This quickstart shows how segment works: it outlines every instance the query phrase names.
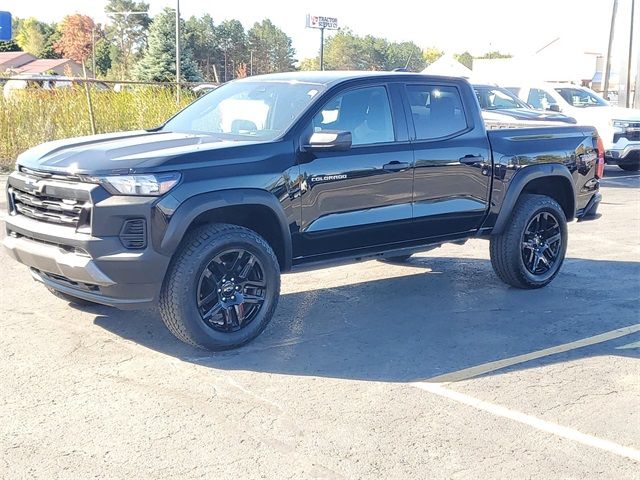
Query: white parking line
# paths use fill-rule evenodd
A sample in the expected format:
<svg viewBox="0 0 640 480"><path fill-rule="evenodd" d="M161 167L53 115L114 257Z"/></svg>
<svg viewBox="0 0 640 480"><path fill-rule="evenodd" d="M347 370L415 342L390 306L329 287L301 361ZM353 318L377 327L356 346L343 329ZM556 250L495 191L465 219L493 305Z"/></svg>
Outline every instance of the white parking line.
<svg viewBox="0 0 640 480"><path fill-rule="evenodd" d="M445 374L430 378L425 382L436 383L444 383L460 381L464 380L511 366L547 356L565 352L587 346L605 342L617 338L632 334L640 331L640 323L614 330L576 341L540 350L525 354L487 363Z"/></svg>
<svg viewBox="0 0 640 480"><path fill-rule="evenodd" d="M635 461L640 463L640 451L630 447L623 446L611 441L598 438L557 424L498 405L483 401L462 393L447 389L444 385L424 382L417 382L410 385L436 395L447 398L491 414L527 425L539 430L592 447L600 449Z"/></svg>

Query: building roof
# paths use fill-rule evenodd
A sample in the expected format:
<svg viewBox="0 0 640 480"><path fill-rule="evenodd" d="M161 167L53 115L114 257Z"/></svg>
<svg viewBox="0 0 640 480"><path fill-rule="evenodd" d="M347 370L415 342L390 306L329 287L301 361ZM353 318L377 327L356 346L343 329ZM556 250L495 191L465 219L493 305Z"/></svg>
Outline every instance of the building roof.
<svg viewBox="0 0 640 480"><path fill-rule="evenodd" d="M17 52L0 52L0 71L6 70L6 69L19 67L32 61L37 59L36 57L28 52L19 51Z"/></svg>
<svg viewBox="0 0 640 480"><path fill-rule="evenodd" d="M73 61L69 59L39 59L28 63L16 69L20 73L32 73L36 74L41 73L45 73L55 68L66 64Z"/></svg>

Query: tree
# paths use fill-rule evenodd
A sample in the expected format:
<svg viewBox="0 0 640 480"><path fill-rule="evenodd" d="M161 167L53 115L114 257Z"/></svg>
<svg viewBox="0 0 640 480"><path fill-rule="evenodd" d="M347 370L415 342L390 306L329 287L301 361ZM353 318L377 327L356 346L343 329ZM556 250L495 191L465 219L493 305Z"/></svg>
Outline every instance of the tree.
<svg viewBox="0 0 640 480"><path fill-rule="evenodd" d="M389 44L387 54L386 65L387 69L392 70L401 67L414 72L421 72L427 65L420 47L412 42L402 42L398 43L394 42Z"/></svg>
<svg viewBox="0 0 640 480"><path fill-rule="evenodd" d="M225 82L234 78L235 72L240 63L248 63L249 59L249 53L247 47L247 40L244 28L238 20L228 20L221 23L216 30L218 42L222 55L222 71L221 80Z"/></svg>
<svg viewBox="0 0 640 480"><path fill-rule="evenodd" d="M472 69L473 62L473 58L471 54L466 51L461 54L454 54L454 58L459 62L467 67L467 68Z"/></svg>
<svg viewBox="0 0 640 480"><path fill-rule="evenodd" d="M30 53L37 57L41 56L45 48L48 37L53 33L54 29L49 25L39 21L35 17L31 17L21 21L15 35L16 42L23 51Z"/></svg>
<svg viewBox="0 0 640 480"><path fill-rule="evenodd" d="M54 45L54 49L63 56L82 63L83 72L85 79L87 78L86 61L92 53L93 41L92 33L95 28L95 24L91 18L84 15L77 14L66 16L58 26L60 33L60 38ZM86 95L92 134L96 134L96 127L91 98L88 85L85 81L84 87Z"/></svg>
<svg viewBox="0 0 640 480"><path fill-rule="evenodd" d="M222 55L217 40L216 30L211 16L206 14L200 18L193 16L185 22L185 47L191 51L194 59L203 75L204 79L208 80L219 81L217 77L216 64L221 64Z"/></svg>
<svg viewBox="0 0 640 480"><path fill-rule="evenodd" d="M142 58L135 67L133 71L135 77L140 80L147 81L176 81L175 23L175 11L167 7L153 19L149 31L148 46ZM192 57L192 53L184 39L184 28L181 28L181 42L185 47L181 52L180 61L182 80L197 81L201 80L201 74ZM181 23L183 26L185 21L181 19Z"/></svg>
<svg viewBox="0 0 640 480"><path fill-rule="evenodd" d="M21 49L17 43L13 40L9 41L0 41L0 52L12 52L21 51Z"/></svg>
<svg viewBox="0 0 640 480"><path fill-rule="evenodd" d="M330 70L352 70L360 68L359 58L361 55L361 45L356 36L349 29L345 29L339 31L334 35L325 40L324 57L325 69Z"/></svg>
<svg viewBox="0 0 640 480"><path fill-rule="evenodd" d="M248 46L250 53L250 70L252 74L260 74L291 71L294 70L294 59L295 51L292 46L292 42L285 32L274 25L269 19L265 19L260 23L256 22L247 34L248 42Z"/></svg>
<svg viewBox="0 0 640 480"><path fill-rule="evenodd" d="M95 60L96 70L95 74L104 77L110 70L112 66L112 55L111 57L112 50L115 46L109 42L106 38L102 37L96 41L95 48Z"/></svg>
<svg viewBox="0 0 640 480"><path fill-rule="evenodd" d="M305 71L312 71L319 70L319 61L318 57L314 57L312 58L306 58L299 62L298 70Z"/></svg>
<svg viewBox="0 0 640 480"><path fill-rule="evenodd" d="M368 35L364 37L357 36L347 29L340 31L325 41L325 69L332 70L392 70L396 68L406 68L412 71L421 71L425 65L421 49L414 42L390 42L383 38ZM309 68L314 66L315 60L309 59L300 68Z"/></svg>
<svg viewBox="0 0 640 480"><path fill-rule="evenodd" d="M122 79L129 78L131 68L136 57L145 45L147 33L151 21L148 14L149 4L143 1L137 2L130 0L109 0L105 8L105 12L110 21L109 25L106 30L107 35L117 48L112 50L111 61L115 75Z"/></svg>
<svg viewBox="0 0 640 480"><path fill-rule="evenodd" d="M63 58L55 49L55 44L59 41L61 37L61 33L56 25L52 23L53 32L46 38L44 47L41 53L41 58L52 59Z"/></svg>
<svg viewBox="0 0 640 480"><path fill-rule="evenodd" d="M60 38L54 45L55 51L67 58L72 59L85 65L86 60L91 56L93 43L92 35L92 31L95 27L93 20L87 16L79 14L65 16L59 26Z"/></svg>
<svg viewBox="0 0 640 480"><path fill-rule="evenodd" d="M512 54L504 54L498 51L490 51L492 52L488 52L483 55L479 57L475 57L473 58L484 59L497 59L508 58L512 58Z"/></svg>
<svg viewBox="0 0 640 480"><path fill-rule="evenodd" d="M440 58L444 53L443 51L435 47L428 47L423 51L422 55L427 67L428 66Z"/></svg>

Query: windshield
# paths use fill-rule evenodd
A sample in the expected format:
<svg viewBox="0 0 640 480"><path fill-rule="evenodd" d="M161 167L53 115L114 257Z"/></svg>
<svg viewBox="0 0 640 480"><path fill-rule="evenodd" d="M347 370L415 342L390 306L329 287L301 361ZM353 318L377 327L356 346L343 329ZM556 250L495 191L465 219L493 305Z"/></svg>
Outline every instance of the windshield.
<svg viewBox="0 0 640 480"><path fill-rule="evenodd" d="M561 95L566 102L575 107L586 108L584 107L604 106L608 106L607 102L596 94L585 89L577 88L556 88L555 90Z"/></svg>
<svg viewBox="0 0 640 480"><path fill-rule="evenodd" d="M499 87L474 87L479 102L482 109L486 110L505 109L517 109L528 108L526 104L517 98L517 97L507 90Z"/></svg>
<svg viewBox="0 0 640 480"><path fill-rule="evenodd" d="M249 138L261 140L273 140L286 131L297 117L303 112L313 99L324 87L323 85L297 82L256 82L240 81L226 84L204 96L180 112L165 124L163 130L221 135L232 140L244 140Z"/></svg>

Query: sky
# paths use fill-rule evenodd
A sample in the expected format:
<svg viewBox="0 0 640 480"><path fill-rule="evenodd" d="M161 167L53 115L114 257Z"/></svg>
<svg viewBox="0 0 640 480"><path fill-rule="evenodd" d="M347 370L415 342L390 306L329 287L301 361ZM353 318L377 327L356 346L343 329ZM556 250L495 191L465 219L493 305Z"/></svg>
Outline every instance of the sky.
<svg viewBox="0 0 640 480"><path fill-rule="evenodd" d="M383 1L337 0L325 0L316 3L297 0L248 0L236 1L179 0L183 18L209 13L217 24L224 20L235 18L241 21L246 28L265 18L269 18L292 38L297 60L318 55L320 31L305 28L306 13L337 17L340 27L347 27L357 34L379 36L394 41L413 41L423 48L434 46L449 53L459 53L466 50L473 55L481 55L487 51L496 50L517 55L531 54L559 36L564 44L581 51L606 53L613 0L392 0L390 8L382 9ZM107 0L0 0L0 9L22 18L33 16L47 22L58 21L67 14L80 13L88 15L101 24L107 21L104 9ZM619 0L614 56L626 58L631 0ZM175 0L148 0L152 16L168 6L175 7ZM636 16L635 53L640 47L640 2L636 3Z"/></svg>

